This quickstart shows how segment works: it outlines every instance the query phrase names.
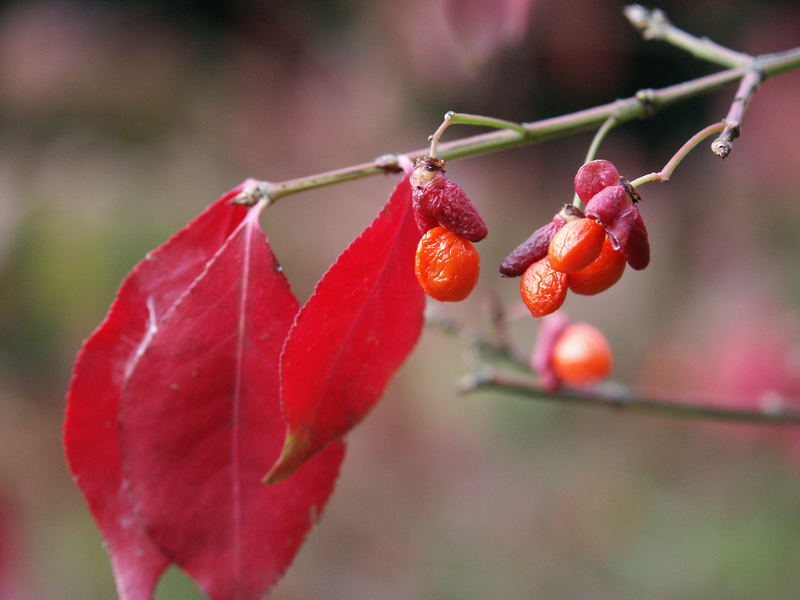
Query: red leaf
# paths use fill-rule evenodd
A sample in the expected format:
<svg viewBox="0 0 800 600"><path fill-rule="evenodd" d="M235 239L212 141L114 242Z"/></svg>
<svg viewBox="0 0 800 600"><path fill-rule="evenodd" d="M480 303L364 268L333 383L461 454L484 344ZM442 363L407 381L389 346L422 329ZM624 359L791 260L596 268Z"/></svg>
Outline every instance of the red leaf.
<svg viewBox="0 0 800 600"><path fill-rule="evenodd" d="M279 409L279 351L299 307L260 229L257 218L262 206L254 206L167 314L155 313L154 325L122 394L120 422L125 472L142 519L151 538L215 600L261 600L290 563L331 492L343 454L343 444L335 444L278 486L263 486L259 479L265 468L276 460L286 428Z"/></svg>
<svg viewBox="0 0 800 600"><path fill-rule="evenodd" d="M298 314L281 355L281 401L289 429L282 454L265 479L270 482L279 481L293 472L303 462L358 423L378 400L391 377L403 362L417 341L423 322L424 295L414 276L414 258L419 235L412 210L410 185L407 176L396 187L385 207L368 228L344 251L318 284L313 294Z"/></svg>
<svg viewBox="0 0 800 600"><path fill-rule="evenodd" d="M123 283L103 323L84 344L78 356L68 394L64 434L65 451L73 476L84 495L108 545L120 597L124 600L146 600L152 597L153 587L170 561L144 534L123 480L117 423L120 395L151 333L151 317L165 314L198 275L226 238L248 213L245 207L230 204L230 199L239 192L241 186L221 198L181 231L137 265Z"/></svg>

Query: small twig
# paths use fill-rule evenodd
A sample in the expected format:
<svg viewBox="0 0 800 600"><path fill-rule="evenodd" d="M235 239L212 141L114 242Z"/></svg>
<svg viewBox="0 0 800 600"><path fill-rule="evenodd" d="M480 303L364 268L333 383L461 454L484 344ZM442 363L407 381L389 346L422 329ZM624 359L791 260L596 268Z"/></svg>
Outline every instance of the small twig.
<svg viewBox="0 0 800 600"><path fill-rule="evenodd" d="M474 331L468 330L457 320L433 314L426 314L425 325L448 335L460 338L467 344L476 349L478 354L483 360L492 359L504 361L522 369L529 369L527 357L518 352L513 345L502 340L490 340Z"/></svg>
<svg viewBox="0 0 800 600"><path fill-rule="evenodd" d="M488 297L488 307L491 324L496 346L504 355L515 363L521 366L527 366L528 362L528 356L522 353L513 342L509 330L509 317L508 312L496 293L490 293Z"/></svg>
<svg viewBox="0 0 800 600"><path fill-rule="evenodd" d="M649 9L637 4L631 4L624 9L624 14L633 26L641 31L643 38L649 40L660 40L687 51L696 57L710 62L728 67L744 66L750 64L753 59L750 55L732 50L719 44L707 38L699 38L672 25L663 11L656 9Z"/></svg>
<svg viewBox="0 0 800 600"><path fill-rule="evenodd" d="M429 156L433 157L437 157L439 143L442 136L449 126L455 124L461 124L481 126L516 131L524 139L527 134L526 129L520 124L505 120L492 117L448 111L444 116L442 122L434 133L428 138L430 142Z"/></svg>
<svg viewBox="0 0 800 600"><path fill-rule="evenodd" d="M753 68L747 72L741 81L728 113L724 121L725 126L721 134L711 144L712 151L721 158L726 158L732 150L732 141L740 135L742 119L748 104L763 79L763 75L759 69Z"/></svg>
<svg viewBox="0 0 800 600"><path fill-rule="evenodd" d="M502 123L511 130L486 133L439 145L438 140L451 122L447 118L433 136L439 135L432 143L436 156L448 161L569 135L601 125L611 116L615 116L617 124L652 116L657 109L713 90L743 78L749 73L751 64L758 64L763 79L800 66L800 48L754 58L748 55L736 52L703 38L697 38L671 25L661 11L650 11L638 5L631 5L625 11L628 18L634 25L642 30L645 37L661 39L702 58L731 67L724 71L657 90L645 89L626 99L569 114L520 125L499 120L493 126ZM409 162L408 156L423 155L430 150L426 148L399 154L385 154L374 161L321 173L275 183L264 182L268 189L271 202L288 195L310 189L372 175L401 172Z"/></svg>
<svg viewBox="0 0 800 600"><path fill-rule="evenodd" d="M442 122L437 129L428 139L430 146L428 153L429 156L433 158L437 157L439 141L446 130L452 123L452 119L453 111L448 111L444 116Z"/></svg>
<svg viewBox="0 0 800 600"><path fill-rule="evenodd" d="M596 157L599 147L603 140L613 127L617 126L618 120L616 115L611 115L601 126L597 131L591 143L584 160L584 163L592 161Z"/></svg>
<svg viewBox="0 0 800 600"><path fill-rule="evenodd" d="M652 116L657 109L709 92L739 80L746 74L748 69L737 67L656 90L641 90L631 97L591 108L560 116L522 124L526 132L525 138L515 131L506 130L494 131L440 144L437 153L440 158L449 161L567 136L599 126L611 116L615 115L619 124ZM315 188L373 175L401 172L409 156L424 155L430 150L426 147L408 152L384 155L373 161L330 171L268 184L271 202L288 195ZM765 77L771 76L800 67L800 47L785 52L759 57L757 61Z"/></svg>
<svg viewBox="0 0 800 600"><path fill-rule="evenodd" d="M750 410L731 409L706 403L668 400L633 395L623 388L613 389L609 387L583 391L572 389L564 389L554 392L548 392L541 389L534 377L487 367L461 379L459 387L460 392L467 393L483 389L492 389L515 393L525 398L611 409L618 409L679 419L711 420L766 425L800 425L800 413L786 410L782 406L771 404L760 409Z"/></svg>
<svg viewBox="0 0 800 600"><path fill-rule="evenodd" d="M715 123L705 128L698 132L685 142L662 169L661 171L648 174L640 177L631 182L631 186L636 187L653 181L662 182L668 181L674 171L681 162L700 142L714 134L724 130L726 124L722 123Z"/></svg>

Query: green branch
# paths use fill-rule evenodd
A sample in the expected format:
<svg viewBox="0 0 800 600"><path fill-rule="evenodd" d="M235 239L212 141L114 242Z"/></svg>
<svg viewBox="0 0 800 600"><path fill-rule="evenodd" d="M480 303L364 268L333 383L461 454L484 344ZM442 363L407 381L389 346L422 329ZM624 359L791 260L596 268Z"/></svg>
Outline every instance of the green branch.
<svg viewBox="0 0 800 600"><path fill-rule="evenodd" d="M631 24L641 32L645 40L661 40L686 51L698 58L727 67L732 67L748 65L752 60L751 56L733 50L720 45L706 38L698 38L672 25L663 11L656 9L651 10L636 4L627 6L624 10L624 14Z"/></svg>
<svg viewBox="0 0 800 600"><path fill-rule="evenodd" d="M689 401L674 401L633 395L626 390L612 390L601 388L584 391L573 389L564 389L553 392L542 390L536 379L530 376L487 367L462 379L459 388L462 393L466 393L484 389L496 390L513 393L527 399L532 399L649 414L678 419L708 420L767 425L800 425L800 413L786 410L780 406L749 410L726 408L712 404Z"/></svg>
<svg viewBox="0 0 800 600"><path fill-rule="evenodd" d="M617 125L637 119L649 118L658 109L720 88L739 81L753 70L750 66L732 68L713 74L659 89L641 90L631 97L595 107L560 116L521 124L525 134L516 129L505 129L472 136L440 144L436 155L440 158L449 161L567 136L583 131L599 127L613 116ZM373 161L331 171L275 183L264 183L273 202L281 197L310 189L359 178L380 174L401 172L409 163L409 157L428 154L429 148L425 147L407 152L384 155ZM755 58L763 79L800 67L800 47L784 52Z"/></svg>

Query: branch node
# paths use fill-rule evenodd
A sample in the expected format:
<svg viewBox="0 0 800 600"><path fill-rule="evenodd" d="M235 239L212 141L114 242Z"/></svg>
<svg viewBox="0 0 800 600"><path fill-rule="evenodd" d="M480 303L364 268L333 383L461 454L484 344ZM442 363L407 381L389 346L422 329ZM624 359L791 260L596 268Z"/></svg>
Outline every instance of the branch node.
<svg viewBox="0 0 800 600"><path fill-rule="evenodd" d="M558 402L639 413L682 419L702 419L753 424L793 426L800 426L800 412L787 411L780 396L771 394L761 399L756 409L744 409L726 406L726 399L720 398L713 401L706 399L702 401L690 395L671 399L641 396L632 392L629 388L611 383L598 386L590 389L564 388L554 391L546 391L535 379L498 369L486 369L473 374L462 383L469 383L468 391L481 388L509 391L530 399Z"/></svg>
<svg viewBox="0 0 800 600"><path fill-rule="evenodd" d="M725 159L729 155L732 150L733 145L731 141L726 139L721 139L717 138L711 145L711 149L714 154L720 158Z"/></svg>
<svg viewBox="0 0 800 600"><path fill-rule="evenodd" d="M271 199L271 184L266 181L252 181L241 190L231 201L231 203L250 207L265 199L269 202Z"/></svg>
<svg viewBox="0 0 800 600"><path fill-rule="evenodd" d="M623 12L626 17L635 28L642 32L642 37L647 40L664 38L665 28L670 25L670 21L662 10L656 9L651 10L638 4L634 4L626 7Z"/></svg>
<svg viewBox="0 0 800 600"><path fill-rule="evenodd" d="M656 112L656 92L651 88L647 88L645 89L641 89L636 92L635 97L637 101L641 106L642 112L641 118L649 118Z"/></svg>
<svg viewBox="0 0 800 600"><path fill-rule="evenodd" d="M489 126L510 130L479 134L442 144L441 159L454 160L564 136L586 129L599 126L611 116L617 116L617 124L625 123L637 118L645 118L652 115L660 108L715 89L744 78L743 71L752 71L751 80L768 78L800 67L800 48L753 58L714 46L712 56L724 58L714 62L733 66L727 70L656 90L644 89L623 100L568 114L526 123L522 125L496 119ZM429 154L428 147L395 155L390 155L382 167L374 161L269 184L269 194L271 202L288 195L311 189L382 173L398 173L395 164L407 173L413 168L411 156ZM740 112L744 102L734 102ZM488 125L484 117L481 124Z"/></svg>
<svg viewBox="0 0 800 600"><path fill-rule="evenodd" d="M394 174L401 173L405 170L402 165L400 157L396 154L389 153L381 155L375 158L375 166L380 169L386 174Z"/></svg>
<svg viewBox="0 0 800 600"><path fill-rule="evenodd" d="M712 151L721 158L726 158L732 150L733 146L732 141L740 136L741 124L746 108L765 75L761 67L753 64L742 78L727 115L723 121L724 129L711 146Z"/></svg>
<svg viewBox="0 0 800 600"><path fill-rule="evenodd" d="M639 30L645 29L647 26L649 10L638 4L632 4L627 6L623 10L623 14L629 21L633 27Z"/></svg>
<svg viewBox="0 0 800 600"><path fill-rule="evenodd" d="M731 67L749 65L752 61L752 56L722 46L705 37L700 37L693 35L674 26L663 11L658 9L651 10L639 5L632 5L624 8L624 13L633 27L640 31L642 38L646 40L660 40L689 52L698 58Z"/></svg>
<svg viewBox="0 0 800 600"><path fill-rule="evenodd" d="M479 390L492 384L494 377L494 369L484 365L475 371L461 377L457 383L457 393L462 395Z"/></svg>

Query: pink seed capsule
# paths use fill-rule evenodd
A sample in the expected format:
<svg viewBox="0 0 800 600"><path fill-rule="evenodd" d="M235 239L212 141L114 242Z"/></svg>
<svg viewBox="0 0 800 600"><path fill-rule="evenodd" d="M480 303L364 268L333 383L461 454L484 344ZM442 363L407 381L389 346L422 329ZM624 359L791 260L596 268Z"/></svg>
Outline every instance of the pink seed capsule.
<svg viewBox="0 0 800 600"><path fill-rule="evenodd" d="M613 164L606 160L599 159L588 162L581 166L576 175L574 181L574 186L575 192L584 203L588 203L593 196L608 186L616 185L620 183L619 174Z"/></svg>
<svg viewBox="0 0 800 600"><path fill-rule="evenodd" d="M477 242L485 238L488 232L487 225L478 211L461 188L441 171L429 182L419 188L413 188L413 196L421 214L459 236L473 242Z"/></svg>
<svg viewBox="0 0 800 600"><path fill-rule="evenodd" d="M598 192L587 201L585 212L587 216L594 218L606 225L614 221L618 214L632 206L631 200L624 187L618 183L617 184L606 187Z"/></svg>
<svg viewBox="0 0 800 600"><path fill-rule="evenodd" d="M412 204L416 221L419 229L423 233L437 226L441 226L469 241L476 242L485 238L488 232L485 222L478 211L461 188L444 174L444 160L427 156L417 158L410 180L412 188Z"/></svg>
<svg viewBox="0 0 800 600"><path fill-rule="evenodd" d="M438 226L439 226L438 222L429 216L426 211L423 210L420 204L420 194L414 193L412 191L412 209L416 223L420 233L424 235L428 231Z"/></svg>
<svg viewBox="0 0 800 600"><path fill-rule="evenodd" d="M633 269L640 270L646 268L650 261L650 249L647 231L642 218L636 205L632 205L619 213L610 224L606 224L606 228L613 245L621 250L628 263Z"/></svg>

